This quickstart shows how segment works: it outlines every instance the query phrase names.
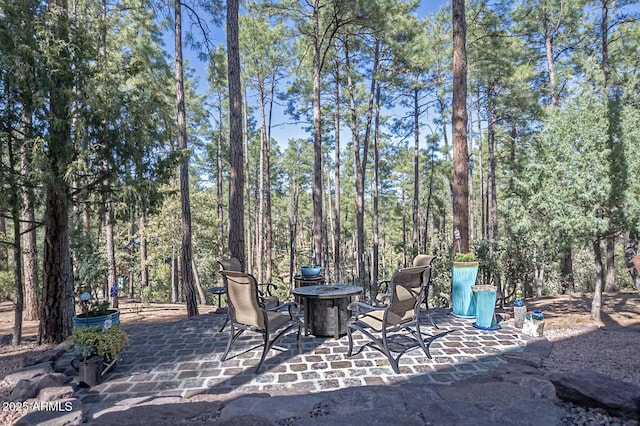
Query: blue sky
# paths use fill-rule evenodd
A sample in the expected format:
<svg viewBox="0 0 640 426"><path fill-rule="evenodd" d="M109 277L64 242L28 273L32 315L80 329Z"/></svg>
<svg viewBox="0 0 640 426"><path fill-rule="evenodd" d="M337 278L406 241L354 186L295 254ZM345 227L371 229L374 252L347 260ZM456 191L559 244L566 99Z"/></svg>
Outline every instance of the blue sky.
<svg viewBox="0 0 640 426"><path fill-rule="evenodd" d="M290 138L307 138L312 136L302 129L303 125L289 123L290 119L280 110L274 110L273 119L273 127L271 133L273 138L281 145L286 144ZM197 90L202 93L207 91L207 81L206 68L207 64L201 61L197 57L197 53L187 48L183 53L190 67L194 68L199 81ZM450 0L422 0L420 6L417 11L418 17L426 16L435 12L444 6L450 5ZM216 44L226 44L224 28L219 28L214 31L214 38L213 42ZM169 30L165 36L165 46L169 55L173 56L173 32Z"/></svg>

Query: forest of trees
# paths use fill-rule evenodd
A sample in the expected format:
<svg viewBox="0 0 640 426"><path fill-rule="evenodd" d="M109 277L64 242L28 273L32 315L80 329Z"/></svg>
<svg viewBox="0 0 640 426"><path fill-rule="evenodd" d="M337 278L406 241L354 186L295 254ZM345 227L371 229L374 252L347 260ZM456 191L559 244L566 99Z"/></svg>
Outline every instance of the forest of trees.
<svg viewBox="0 0 640 426"><path fill-rule="evenodd" d="M453 193L468 188L468 246L481 260L481 280L499 286L505 299L572 292L594 292L592 316L598 316L601 291L640 290L640 279L629 261L637 254L640 233L640 121L640 4L629 0L453 0L463 5L466 55L466 126L454 128L454 21L450 4L429 16L418 16L418 0L265 0L256 2L184 0L25 0L0 4L0 300L11 300L16 306L15 344L19 344L21 320L41 318L40 342L60 342L68 335L76 297L84 290L105 298L111 285L119 285L121 297L186 302L190 316L198 313L198 304L206 303L204 289L218 281L216 258L240 256L246 270L286 291L301 265L320 264L331 282L346 280L372 284L408 264L417 252L435 254L431 306L447 306L450 295L450 267L455 221ZM462 130L467 141L466 188L457 188L453 141ZM286 141L272 137L281 110L298 131ZM207 81L201 81L182 54L185 50L206 59ZM229 35L221 44L212 34Z"/></svg>

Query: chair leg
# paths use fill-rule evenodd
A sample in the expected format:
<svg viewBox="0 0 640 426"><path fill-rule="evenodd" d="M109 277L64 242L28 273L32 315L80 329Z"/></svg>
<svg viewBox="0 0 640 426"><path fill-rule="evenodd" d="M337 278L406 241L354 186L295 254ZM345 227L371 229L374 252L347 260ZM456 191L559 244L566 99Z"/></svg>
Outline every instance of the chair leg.
<svg viewBox="0 0 640 426"><path fill-rule="evenodd" d="M394 358L389 349L387 335L385 330L383 330L382 333L382 348L381 348L383 353L385 354L389 361L393 370L396 374L399 374L399 370L398 361Z"/></svg>
<svg viewBox="0 0 640 426"><path fill-rule="evenodd" d="M302 353L301 348L301 339L302 325L300 324L298 324L297 329L297 338L296 336L297 344L298 354L301 354Z"/></svg>
<svg viewBox="0 0 640 426"><path fill-rule="evenodd" d="M348 356L350 357L352 354L353 345L352 330L348 325L347 328L348 343L349 342L347 357Z"/></svg>
<svg viewBox="0 0 640 426"><path fill-rule="evenodd" d="M264 345L263 350L260 361L259 362L256 368L255 373L256 375L260 371L262 364L264 361L266 357L266 355L269 350L271 346L269 342L269 334L270 333L266 332L263 334L264 338Z"/></svg>
<svg viewBox="0 0 640 426"><path fill-rule="evenodd" d="M222 332L228 323L229 321L229 315L227 315L229 314L225 315L225 320L222 326L219 331L220 332Z"/></svg>
<svg viewBox="0 0 640 426"><path fill-rule="evenodd" d="M244 330L239 331L237 336L234 336L235 332L235 329L232 322L231 324L231 328L229 336L229 340L228 340L226 348L221 360L224 361L226 358L230 350L232 343Z"/></svg>
<svg viewBox="0 0 640 426"><path fill-rule="evenodd" d="M417 324L415 328L415 331L411 331L414 336L418 341L425 354L428 358L428 359L432 359L432 357L429 350L428 345L425 345L421 333L419 324Z"/></svg>

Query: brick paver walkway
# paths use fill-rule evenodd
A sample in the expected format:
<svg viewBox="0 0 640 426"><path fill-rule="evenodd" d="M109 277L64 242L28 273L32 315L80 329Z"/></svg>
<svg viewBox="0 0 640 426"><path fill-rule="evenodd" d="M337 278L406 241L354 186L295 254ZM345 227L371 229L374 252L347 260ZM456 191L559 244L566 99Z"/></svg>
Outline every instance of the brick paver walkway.
<svg viewBox="0 0 640 426"><path fill-rule="evenodd" d="M432 315L439 327L423 326L424 336L444 334L433 339L430 348L433 359L429 360L418 346L402 356L400 360L400 374L395 374L384 356L378 351L365 347L351 357L347 357L348 341L346 335L339 340L302 336L302 354L297 354L294 334L285 336L275 348L270 351L259 374L253 374L261 353L261 336L247 332L232 347L230 360L220 362L228 337L228 328L220 332L224 319L223 315L212 313L170 323L125 327L130 335L130 342L115 370L107 375L101 384L79 392L78 396L88 403L92 403L151 396L175 396L188 397L201 393L215 394L264 392L274 394L315 392L364 385L390 385L402 383L448 383L486 371L505 362L499 355L509 351L520 351L524 345L519 333L507 321L499 331L483 331L472 327L473 320L455 318L444 310L432 310ZM355 342L355 352L367 341L360 337ZM70 362L70 355L60 362Z"/></svg>

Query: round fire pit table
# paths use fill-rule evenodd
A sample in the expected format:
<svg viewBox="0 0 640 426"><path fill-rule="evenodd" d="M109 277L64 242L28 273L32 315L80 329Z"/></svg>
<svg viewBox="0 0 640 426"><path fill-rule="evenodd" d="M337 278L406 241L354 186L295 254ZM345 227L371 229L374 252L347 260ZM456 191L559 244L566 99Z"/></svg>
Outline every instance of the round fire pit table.
<svg viewBox="0 0 640 426"><path fill-rule="evenodd" d="M342 335L346 334L346 328L349 317L347 306L351 301L352 297L363 292L363 287L342 285L313 285L293 289L293 293L302 299L304 310L304 319L305 335L312 334L319 337L328 337L332 336L337 340Z"/></svg>

